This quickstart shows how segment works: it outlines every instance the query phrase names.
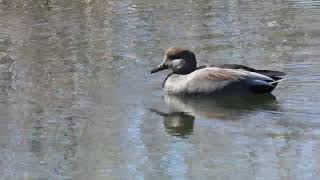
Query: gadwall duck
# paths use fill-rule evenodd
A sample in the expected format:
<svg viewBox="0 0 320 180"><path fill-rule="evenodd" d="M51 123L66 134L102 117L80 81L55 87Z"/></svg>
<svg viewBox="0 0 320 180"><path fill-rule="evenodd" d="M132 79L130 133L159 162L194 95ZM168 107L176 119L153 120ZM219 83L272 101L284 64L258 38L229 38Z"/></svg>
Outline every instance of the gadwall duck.
<svg viewBox="0 0 320 180"><path fill-rule="evenodd" d="M266 94L271 92L276 86L278 82L282 80L281 76L285 75L285 73L279 71L265 70L257 70L243 65L233 64L226 64L218 66L203 66L197 67L196 58L195 54L191 51L187 49L176 47L166 50L163 62L149 73L153 73L167 69L171 69L173 72L166 77L163 83L163 88L165 93L176 95L238 95L261 94Z"/></svg>

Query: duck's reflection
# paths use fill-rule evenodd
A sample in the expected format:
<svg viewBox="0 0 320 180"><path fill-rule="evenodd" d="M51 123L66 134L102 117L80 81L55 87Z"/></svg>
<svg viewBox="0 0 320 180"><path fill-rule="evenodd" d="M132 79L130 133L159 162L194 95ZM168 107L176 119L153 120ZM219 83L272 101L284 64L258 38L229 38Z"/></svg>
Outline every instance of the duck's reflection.
<svg viewBox="0 0 320 180"><path fill-rule="evenodd" d="M164 101L167 106L171 112L184 112L192 116L211 119L225 119L234 120L238 119L243 115L259 110L269 110L274 111L278 109L276 98L271 94L268 95L260 96L232 97L184 97L168 95L164 95Z"/></svg>
<svg viewBox="0 0 320 180"><path fill-rule="evenodd" d="M156 113L164 118L164 126L169 134L176 136L185 137L193 133L194 119L197 118L215 119L230 120L236 120L248 115L259 110L264 111L277 111L278 107L277 102L275 96L271 95L258 96L250 97L251 96L243 97L226 97L222 98L212 97L184 97L168 95L164 95L164 103L169 107L169 112L167 113L154 109L150 109L151 111Z"/></svg>
<svg viewBox="0 0 320 180"><path fill-rule="evenodd" d="M166 113L159 111L155 109L150 109L151 111L156 113L164 118L164 126L167 132L173 136L186 137L191 134L192 134L193 130L194 121L195 117L187 114L183 112L176 112Z"/></svg>

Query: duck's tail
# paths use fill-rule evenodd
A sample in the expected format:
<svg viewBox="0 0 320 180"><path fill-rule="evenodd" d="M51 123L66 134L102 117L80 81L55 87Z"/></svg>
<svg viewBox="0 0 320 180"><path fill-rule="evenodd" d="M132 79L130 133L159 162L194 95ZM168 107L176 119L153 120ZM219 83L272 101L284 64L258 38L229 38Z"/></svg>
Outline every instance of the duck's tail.
<svg viewBox="0 0 320 180"><path fill-rule="evenodd" d="M250 91L255 94L262 94L269 93L273 90L274 90L278 83L279 82L283 81L285 79L279 79L274 81L270 81L256 80L252 81L252 83L250 87Z"/></svg>
<svg viewBox="0 0 320 180"><path fill-rule="evenodd" d="M282 78L271 82L269 82L270 85L274 85L278 83L279 82L286 80Z"/></svg>

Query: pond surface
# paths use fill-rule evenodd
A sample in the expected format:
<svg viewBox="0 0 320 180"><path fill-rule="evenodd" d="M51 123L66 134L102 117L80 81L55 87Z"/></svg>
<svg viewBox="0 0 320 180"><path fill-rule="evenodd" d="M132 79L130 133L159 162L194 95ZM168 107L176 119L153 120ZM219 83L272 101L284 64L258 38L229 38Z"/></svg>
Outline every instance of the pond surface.
<svg viewBox="0 0 320 180"><path fill-rule="evenodd" d="M0 0L0 174L3 179L222 179L314 180L320 177L320 40L320 2L309 0L272 0L266 1L206 0L174 1L138 0L112 0L108 1L74 0L62 1L40 0L36 1ZM226 99L178 98L163 95L161 85L168 71L150 75L148 71L161 62L164 50L171 46L183 46L191 49L196 53L199 64L239 63L257 68L280 70L287 73L286 80L280 83L273 94L278 99Z"/></svg>

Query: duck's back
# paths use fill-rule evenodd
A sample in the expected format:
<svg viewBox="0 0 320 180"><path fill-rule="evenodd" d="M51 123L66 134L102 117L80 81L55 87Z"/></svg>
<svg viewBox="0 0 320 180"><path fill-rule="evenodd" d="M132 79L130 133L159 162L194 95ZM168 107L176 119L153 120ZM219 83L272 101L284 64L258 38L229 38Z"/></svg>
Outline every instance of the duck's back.
<svg viewBox="0 0 320 180"><path fill-rule="evenodd" d="M242 94L247 94L252 93L253 88L259 87L263 94L263 88L267 88L266 91L270 92L275 88L269 83L275 80L266 76L260 74L239 69L230 69L211 67L207 68L199 69L189 74L185 75L174 74L168 77L164 85L164 90L166 93L173 94L189 95L190 94L201 94L205 95L210 94L223 94L227 95L231 94L235 95Z"/></svg>

